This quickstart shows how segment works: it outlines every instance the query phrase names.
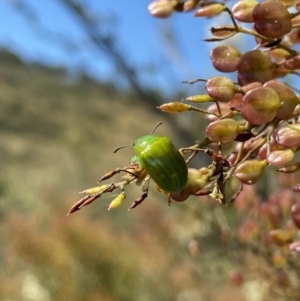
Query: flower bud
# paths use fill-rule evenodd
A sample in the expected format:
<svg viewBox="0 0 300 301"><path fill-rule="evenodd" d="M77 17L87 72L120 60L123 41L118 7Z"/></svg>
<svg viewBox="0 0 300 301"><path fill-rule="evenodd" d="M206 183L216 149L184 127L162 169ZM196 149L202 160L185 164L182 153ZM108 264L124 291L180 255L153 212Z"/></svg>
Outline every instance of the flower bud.
<svg viewBox="0 0 300 301"><path fill-rule="evenodd" d="M193 103L201 103L212 102L214 99L210 96L207 94L204 94L200 95L196 95L185 98L187 99L185 100Z"/></svg>
<svg viewBox="0 0 300 301"><path fill-rule="evenodd" d="M226 6L222 5L224 4L215 3L203 7L197 11L194 15L196 17L212 17L217 15L226 10Z"/></svg>
<svg viewBox="0 0 300 301"><path fill-rule="evenodd" d="M94 194L101 193L111 185L108 184L103 185L99 186L84 190L85 191L80 192L81 194L92 195Z"/></svg>
<svg viewBox="0 0 300 301"><path fill-rule="evenodd" d="M225 118L213 122L208 125L206 129L206 134L212 139L219 142L232 141L236 138L238 134L242 129L234 119L226 118Z"/></svg>
<svg viewBox="0 0 300 301"><path fill-rule="evenodd" d="M113 200L110 204L108 210L114 209L118 207L122 204L126 197L125 193L123 192L122 192L114 199Z"/></svg>
<svg viewBox="0 0 300 301"><path fill-rule="evenodd" d="M255 183L260 179L264 172L265 168L267 165L267 161L265 160L262 161L255 159L251 160L248 160L240 164L236 169L234 174L242 183L246 184L251 185Z"/></svg>
<svg viewBox="0 0 300 301"><path fill-rule="evenodd" d="M164 112L171 113L178 113L186 111L188 111L190 107L190 105L185 104L181 102L169 102L171 103L166 103L158 107L157 108Z"/></svg>

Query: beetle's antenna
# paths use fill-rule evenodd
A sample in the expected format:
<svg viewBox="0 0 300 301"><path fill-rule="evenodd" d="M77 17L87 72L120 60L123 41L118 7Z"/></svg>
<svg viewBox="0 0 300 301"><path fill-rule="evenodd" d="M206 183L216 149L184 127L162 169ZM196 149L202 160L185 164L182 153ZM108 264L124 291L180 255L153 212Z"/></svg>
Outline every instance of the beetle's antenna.
<svg viewBox="0 0 300 301"><path fill-rule="evenodd" d="M163 123L161 122L159 122L153 129L151 133L152 135L156 129Z"/></svg>
<svg viewBox="0 0 300 301"><path fill-rule="evenodd" d="M134 146L134 145L132 142L131 144L120 146L114 150L114 154L115 153L119 150L126 147L130 146Z"/></svg>

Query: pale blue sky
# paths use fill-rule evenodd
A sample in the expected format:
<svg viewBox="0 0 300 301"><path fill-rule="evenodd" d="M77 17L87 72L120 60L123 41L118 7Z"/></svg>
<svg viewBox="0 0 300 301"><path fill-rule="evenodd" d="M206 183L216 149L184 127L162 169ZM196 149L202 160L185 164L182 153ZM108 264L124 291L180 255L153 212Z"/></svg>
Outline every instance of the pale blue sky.
<svg viewBox="0 0 300 301"><path fill-rule="evenodd" d="M149 0L112 0L108 1L94 0L81 0L93 13L115 20L115 27L106 26L106 29L113 28L119 39L121 46L129 60L135 64L148 67L142 78L144 83L154 85L167 91L176 88L186 88L179 81L201 77L206 78L215 74L209 59L209 50L218 44L209 44L200 40L210 36L207 20L193 17L193 13L187 14L174 14L171 19L163 20L153 18L148 12ZM108 79L116 76L110 63L105 56L99 54L90 45L76 19L66 9L59 0L0 0L0 46L6 46L17 52L24 58L30 61L39 61L55 65L64 65L74 70L81 68L93 76L100 79ZM38 15L40 22L31 21L27 19L15 9L13 4L19 2L28 3ZM171 46L164 42L162 31L169 26L177 35L177 39L181 42L178 55ZM58 35L78 42L79 51L71 47L65 50L53 41L51 37ZM152 62L157 68L163 67L159 74L153 71ZM50 32L43 31L44 27L50 30Z"/></svg>

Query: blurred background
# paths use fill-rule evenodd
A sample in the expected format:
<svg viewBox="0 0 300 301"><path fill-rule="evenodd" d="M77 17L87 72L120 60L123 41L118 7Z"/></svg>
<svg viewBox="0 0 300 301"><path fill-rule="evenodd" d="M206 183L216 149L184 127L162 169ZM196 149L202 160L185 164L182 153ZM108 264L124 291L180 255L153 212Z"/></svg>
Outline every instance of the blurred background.
<svg viewBox="0 0 300 301"><path fill-rule="evenodd" d="M139 137L148 134L159 121L164 122L156 133L171 137L178 148L191 145L202 135L205 121L194 114L188 113L178 117L160 113L155 107L164 102L176 101L203 90L203 84L185 85L180 82L198 77L207 78L216 74L209 61L209 52L212 46L202 40L209 36L209 28L214 24L187 14L175 15L169 20L154 19L148 12L149 1L43 0L0 0L0 97L1 101L0 120L1 129L0 154L0 300L13 301L87 300L120 301L176 300L180 301L221 300L262 300L269 282L257 280L256 269L260 268L266 277L272 277L268 264L261 257L259 262L250 251L242 258L236 254L240 246L228 237L244 217L236 215L236 207L221 207L213 201L194 197L183 203L174 203L168 208L166 198L159 196L152 185L149 198L140 206L128 213L127 209L133 200L140 196L140 190L130 186L125 205L108 213L107 208L113 197L108 194L89 206L70 216L65 216L69 209L80 197L79 191L94 186L102 175L118 167L127 166L134 152L131 147L112 154L116 147L133 142ZM199 169L203 165L201 160L195 163ZM217 23L227 22L222 15ZM243 36L235 44L243 43ZM247 196L254 198L250 189Z"/></svg>

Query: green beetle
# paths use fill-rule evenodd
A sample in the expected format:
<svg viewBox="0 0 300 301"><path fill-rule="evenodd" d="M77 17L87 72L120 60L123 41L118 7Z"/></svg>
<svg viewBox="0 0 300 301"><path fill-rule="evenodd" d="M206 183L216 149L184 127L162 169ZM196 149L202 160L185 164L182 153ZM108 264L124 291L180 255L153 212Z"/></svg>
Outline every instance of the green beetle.
<svg viewBox="0 0 300 301"><path fill-rule="evenodd" d="M164 191L168 193L177 193L183 190L187 183L188 173L187 166L183 157L168 137L164 137L151 134L151 135L144 136L138 139L133 145L137 155L133 157L133 160L143 167L158 186Z"/></svg>
<svg viewBox="0 0 300 301"><path fill-rule="evenodd" d="M157 127L163 123L160 123L155 126L150 135L143 136L134 142L133 144L121 146L114 150L114 153L125 147L132 146L137 154L131 158L131 163L136 164L145 169L145 170L159 187L162 190L167 193L177 193L182 191L186 186L188 178L188 171L186 163L182 155L175 147L168 137L158 136L153 134Z"/></svg>

